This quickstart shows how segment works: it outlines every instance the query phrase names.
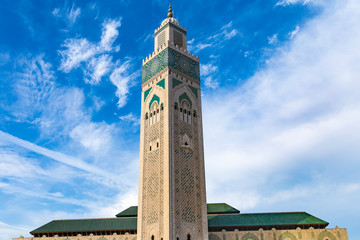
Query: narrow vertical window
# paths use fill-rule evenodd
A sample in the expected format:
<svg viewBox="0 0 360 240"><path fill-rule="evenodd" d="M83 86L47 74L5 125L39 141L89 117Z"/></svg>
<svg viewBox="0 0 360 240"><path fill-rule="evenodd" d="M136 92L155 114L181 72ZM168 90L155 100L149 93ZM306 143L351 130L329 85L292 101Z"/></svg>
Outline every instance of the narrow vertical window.
<svg viewBox="0 0 360 240"><path fill-rule="evenodd" d="M154 235L152 235L151 238L151 240L154 240Z"/></svg>
<svg viewBox="0 0 360 240"><path fill-rule="evenodd" d="M187 240L191 240L191 237L189 233L187 236Z"/></svg>

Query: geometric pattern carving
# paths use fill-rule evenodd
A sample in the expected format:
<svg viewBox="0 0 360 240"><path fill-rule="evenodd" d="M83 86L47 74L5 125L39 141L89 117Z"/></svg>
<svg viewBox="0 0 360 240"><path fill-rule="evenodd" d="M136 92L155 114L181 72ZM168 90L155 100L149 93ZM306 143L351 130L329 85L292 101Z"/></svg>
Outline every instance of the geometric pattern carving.
<svg viewBox="0 0 360 240"><path fill-rule="evenodd" d="M251 233L248 233L244 235L241 239L242 240L259 240L255 235Z"/></svg>
<svg viewBox="0 0 360 240"><path fill-rule="evenodd" d="M281 234L279 238L279 240L297 240L296 236L294 234L287 232L285 232Z"/></svg>
<svg viewBox="0 0 360 240"><path fill-rule="evenodd" d="M162 51L153 58L142 67L142 83L146 82L165 68L170 67L196 80L200 81L200 73L199 62L196 61L179 52L168 47Z"/></svg>
<svg viewBox="0 0 360 240"><path fill-rule="evenodd" d="M336 237L331 233L325 230L325 231L322 232L318 235L317 240L326 240L324 239L336 240Z"/></svg>
<svg viewBox="0 0 360 240"><path fill-rule="evenodd" d="M159 47L165 43L165 31L163 31L160 35L159 33L158 40L158 47Z"/></svg>
<svg viewBox="0 0 360 240"><path fill-rule="evenodd" d="M173 32L174 40L174 44L178 46L179 48L181 47L182 49L183 45L183 38L182 34L175 30Z"/></svg>

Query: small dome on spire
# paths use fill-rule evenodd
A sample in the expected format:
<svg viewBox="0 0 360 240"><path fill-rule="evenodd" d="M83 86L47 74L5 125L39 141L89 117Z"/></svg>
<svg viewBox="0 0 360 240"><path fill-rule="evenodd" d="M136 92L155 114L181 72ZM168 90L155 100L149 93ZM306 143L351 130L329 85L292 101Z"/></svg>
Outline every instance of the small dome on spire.
<svg viewBox="0 0 360 240"><path fill-rule="evenodd" d="M169 5L169 7L168 14L167 14L169 18L172 18L173 16L171 5Z"/></svg>

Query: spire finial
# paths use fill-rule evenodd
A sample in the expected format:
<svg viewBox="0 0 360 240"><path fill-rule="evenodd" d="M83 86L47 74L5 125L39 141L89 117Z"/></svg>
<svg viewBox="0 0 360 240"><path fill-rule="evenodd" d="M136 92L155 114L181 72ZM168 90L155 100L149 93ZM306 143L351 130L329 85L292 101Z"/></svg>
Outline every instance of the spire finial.
<svg viewBox="0 0 360 240"><path fill-rule="evenodd" d="M172 8L171 7L171 3L169 3L168 17L171 18L173 17Z"/></svg>

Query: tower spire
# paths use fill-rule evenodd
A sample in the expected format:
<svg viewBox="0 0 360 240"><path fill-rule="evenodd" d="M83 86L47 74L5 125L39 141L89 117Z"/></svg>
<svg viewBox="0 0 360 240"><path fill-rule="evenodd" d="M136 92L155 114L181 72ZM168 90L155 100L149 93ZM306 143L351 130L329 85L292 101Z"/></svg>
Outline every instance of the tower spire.
<svg viewBox="0 0 360 240"><path fill-rule="evenodd" d="M173 17L172 8L171 7L171 3L169 3L168 17L171 18Z"/></svg>

